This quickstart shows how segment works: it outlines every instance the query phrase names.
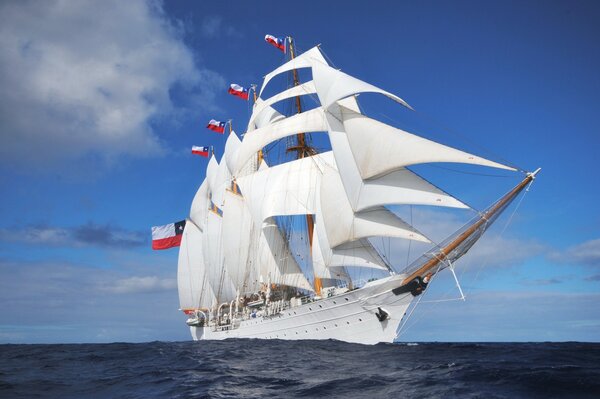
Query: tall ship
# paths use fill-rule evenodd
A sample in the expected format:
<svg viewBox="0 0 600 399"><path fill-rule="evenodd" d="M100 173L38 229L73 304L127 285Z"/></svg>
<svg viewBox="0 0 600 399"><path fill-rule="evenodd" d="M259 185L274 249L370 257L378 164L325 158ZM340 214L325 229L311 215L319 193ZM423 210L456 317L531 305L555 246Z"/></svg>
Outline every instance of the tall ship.
<svg viewBox="0 0 600 399"><path fill-rule="evenodd" d="M367 116L359 100L362 94L378 96L404 112L413 112L410 105L398 96L352 76L331 65L318 45L300 54L291 38L279 39L268 35L266 39L285 53L284 63L265 75L261 88L231 85L230 93L248 100L251 111L245 133L238 136L229 124L212 120L211 125L225 137L220 159L211 148L199 148L199 154L209 156L205 177L193 199L189 216L179 227L178 286L180 305L194 340L220 340L228 338L291 339L331 339L364 344L395 341L400 326L410 315L409 310L441 271L452 268L509 205L533 181L539 170L530 173L429 139ZM413 171L413 166L431 163L461 163L522 173L519 183L483 211L477 211L469 222L442 242L434 242L389 206L415 206L471 209L468 205ZM396 242L400 239L427 245L428 249L404 265L393 264L378 242Z"/></svg>

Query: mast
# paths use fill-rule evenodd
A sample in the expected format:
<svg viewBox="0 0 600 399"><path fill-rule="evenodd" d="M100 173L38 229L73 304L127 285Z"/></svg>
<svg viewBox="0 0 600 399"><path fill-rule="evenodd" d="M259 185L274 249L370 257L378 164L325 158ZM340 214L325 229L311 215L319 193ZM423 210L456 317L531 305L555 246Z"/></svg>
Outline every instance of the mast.
<svg viewBox="0 0 600 399"><path fill-rule="evenodd" d="M264 158L264 156L262 148L257 152L257 170ZM252 85L252 88L254 105L256 104L257 100L256 85Z"/></svg>
<svg viewBox="0 0 600 399"><path fill-rule="evenodd" d="M315 149L307 144L305 134L300 132L296 135L297 141L297 145L286 148L286 152L296 151L298 159L311 156L316 154ZM314 218L312 214L307 214L306 217L308 236L309 248L309 255L312 259L313 240L314 232ZM316 294L319 296L322 288L321 278L317 277L313 272L314 280L314 289ZM292 60L295 58L295 51L293 39L288 37L290 56ZM301 114L302 110L300 96L296 96L295 101L297 114ZM293 76L294 86L298 86L299 84L298 73L295 67L292 71Z"/></svg>
<svg viewBox="0 0 600 399"><path fill-rule="evenodd" d="M507 205L530 183L535 179L536 175L542 168L538 168L536 171L527 174L526 178L504 196L494 205L487 211L481 215L477 221L443 248L432 258L419 268L413 272L402 281L402 286L406 285L416 278L421 277L428 276L428 280L435 273L434 269L442 262L446 260L449 254L464 242L484 224L499 214L503 209Z"/></svg>
<svg viewBox="0 0 600 399"><path fill-rule="evenodd" d="M296 134L297 141L297 145L295 146L288 147L286 151L288 152L295 151L297 152L297 159L303 158L309 156L315 155L316 153L315 149L307 144L304 132ZM290 58L293 60L295 57L295 50L292 37L288 37L290 53ZM302 108L300 98L300 96L296 96L295 100L297 112L298 114L302 112ZM298 73L295 67L292 71L294 83L294 87L299 85Z"/></svg>

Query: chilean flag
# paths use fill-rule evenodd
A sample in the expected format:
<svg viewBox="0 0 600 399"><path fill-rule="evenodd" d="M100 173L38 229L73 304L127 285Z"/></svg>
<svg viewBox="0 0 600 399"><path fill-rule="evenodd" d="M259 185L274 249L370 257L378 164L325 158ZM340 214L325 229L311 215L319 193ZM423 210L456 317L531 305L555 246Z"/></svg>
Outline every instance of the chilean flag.
<svg viewBox="0 0 600 399"><path fill-rule="evenodd" d="M192 154L201 155L199 156L208 157L209 155L209 147L207 146L201 147L197 146L193 146L192 149Z"/></svg>
<svg viewBox="0 0 600 399"><path fill-rule="evenodd" d="M283 52L285 53L286 51L285 43L285 39L274 37L276 36L268 35L268 33L265 37L266 42L271 44L279 49Z"/></svg>
<svg viewBox="0 0 600 399"><path fill-rule="evenodd" d="M208 124L207 128L213 131L220 133L224 133L226 122L216 121L218 120L211 119Z"/></svg>
<svg viewBox="0 0 600 399"><path fill-rule="evenodd" d="M248 89L236 84L231 84L229 90L228 88L228 93L233 94L231 95L237 96L245 100L248 100Z"/></svg>
<svg viewBox="0 0 600 399"><path fill-rule="evenodd" d="M161 250L180 246L186 221L185 220L165 225L152 227L152 250Z"/></svg>

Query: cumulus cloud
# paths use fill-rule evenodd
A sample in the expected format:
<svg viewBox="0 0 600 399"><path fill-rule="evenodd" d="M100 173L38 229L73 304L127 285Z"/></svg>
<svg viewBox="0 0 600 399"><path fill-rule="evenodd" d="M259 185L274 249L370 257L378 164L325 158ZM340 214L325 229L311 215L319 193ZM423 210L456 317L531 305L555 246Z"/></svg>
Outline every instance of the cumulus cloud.
<svg viewBox="0 0 600 399"><path fill-rule="evenodd" d="M147 245L149 233L145 233L136 231L129 231L117 226L109 225L99 225L92 223L87 224L70 228L46 226L26 226L15 228L5 229L7 228L0 229L0 240L11 242L19 242L36 245L78 247L85 246L93 246L107 248L132 248Z"/></svg>
<svg viewBox="0 0 600 399"><path fill-rule="evenodd" d="M176 86L192 87L197 94L194 101L208 107L225 81L218 73L195 66L192 52L183 43L176 27L168 21L157 2L137 1L69 1L49 0L44 2L22 1L4 1L0 5L0 160L7 163L25 165L39 170L83 158L94 159L106 164L120 156L150 156L162 153L166 150L152 127L153 120L175 111L169 90Z"/></svg>

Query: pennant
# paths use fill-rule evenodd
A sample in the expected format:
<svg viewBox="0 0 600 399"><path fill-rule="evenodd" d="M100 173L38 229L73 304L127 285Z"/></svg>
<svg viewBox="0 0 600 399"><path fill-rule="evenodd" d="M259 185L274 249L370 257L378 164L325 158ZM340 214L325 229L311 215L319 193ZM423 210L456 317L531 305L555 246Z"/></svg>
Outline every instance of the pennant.
<svg viewBox="0 0 600 399"><path fill-rule="evenodd" d="M152 250L162 250L174 247L180 247L182 236L186 221L182 219L182 221L161 226L156 226L152 227Z"/></svg>
<svg viewBox="0 0 600 399"><path fill-rule="evenodd" d="M233 94L231 95L237 96L245 100L248 100L248 89L236 84L231 84L229 90L228 88L228 93Z"/></svg>
<svg viewBox="0 0 600 399"><path fill-rule="evenodd" d="M201 147L197 146L193 146L192 149L192 154L199 155L204 157L208 157L210 148L207 146Z"/></svg>
<svg viewBox="0 0 600 399"><path fill-rule="evenodd" d="M208 124L207 128L218 133L224 133L226 122L216 121L218 120L211 119Z"/></svg>
<svg viewBox="0 0 600 399"><path fill-rule="evenodd" d="M276 47L283 52L286 53L285 40L285 39L274 37L276 36L268 35L268 33L265 37L266 42L271 44Z"/></svg>

